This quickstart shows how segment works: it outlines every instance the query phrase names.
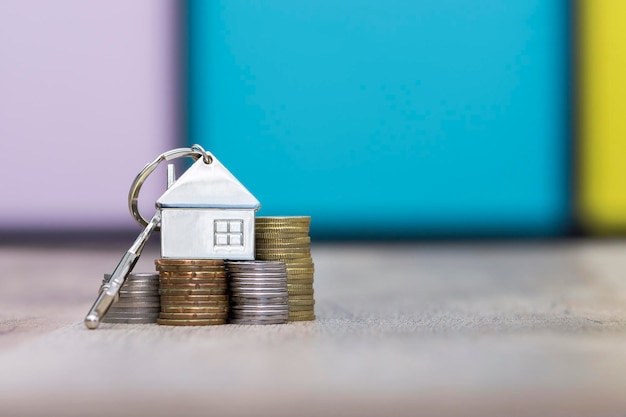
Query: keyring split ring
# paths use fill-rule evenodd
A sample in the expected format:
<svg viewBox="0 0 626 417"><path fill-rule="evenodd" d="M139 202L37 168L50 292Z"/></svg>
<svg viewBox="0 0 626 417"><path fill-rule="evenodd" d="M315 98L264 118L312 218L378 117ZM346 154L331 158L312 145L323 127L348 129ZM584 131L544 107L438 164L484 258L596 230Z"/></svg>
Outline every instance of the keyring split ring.
<svg viewBox="0 0 626 417"><path fill-rule="evenodd" d="M157 167L163 161L169 161L180 158L189 157L196 161L202 157L205 164L210 164L213 160L211 155L204 150L201 146L196 144L188 148L180 148L168 151L162 154L153 161L147 164L135 178L130 188L128 197L129 209L134 219L143 227L147 226L148 222L139 212L138 207L138 198L140 190L143 184L148 177ZM160 230L160 226L157 226L155 230Z"/></svg>

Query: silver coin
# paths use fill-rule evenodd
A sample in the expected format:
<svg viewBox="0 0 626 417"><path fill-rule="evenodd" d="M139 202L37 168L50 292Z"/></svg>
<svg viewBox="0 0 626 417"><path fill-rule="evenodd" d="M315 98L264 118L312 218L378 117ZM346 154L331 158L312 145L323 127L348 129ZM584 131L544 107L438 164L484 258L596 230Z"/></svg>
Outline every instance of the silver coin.
<svg viewBox="0 0 626 417"><path fill-rule="evenodd" d="M230 318L233 319L243 319L266 320L274 320L281 319L285 320L289 318L289 315L285 313L269 314L237 314L231 313Z"/></svg>
<svg viewBox="0 0 626 417"><path fill-rule="evenodd" d="M246 314L246 315L253 314L253 315L260 314L270 315L273 314L287 314L289 311L288 307L279 305L273 306L266 305L264 306L231 306L231 311L233 315L235 314L239 315Z"/></svg>
<svg viewBox="0 0 626 417"><path fill-rule="evenodd" d="M262 284L277 285L286 285L288 281L286 277L279 279L254 279L250 280L246 279L232 279L230 283L233 285L258 285Z"/></svg>
<svg viewBox="0 0 626 417"><path fill-rule="evenodd" d="M283 297L231 297L230 302L234 304L257 303L269 303L273 304L282 302L286 304L289 299L288 295Z"/></svg>
<svg viewBox="0 0 626 417"><path fill-rule="evenodd" d="M286 281L281 283L231 283L231 289L245 290L248 289L258 289L260 290L265 289L270 290L274 288L281 290L286 290L288 287Z"/></svg>
<svg viewBox="0 0 626 417"><path fill-rule="evenodd" d="M119 303L119 302L110 308L160 308L161 304L159 302L155 303L132 303L134 302L126 303Z"/></svg>
<svg viewBox="0 0 626 417"><path fill-rule="evenodd" d="M233 319L244 319L263 320L267 321L274 320L285 320L289 319L287 314L283 314L281 315L232 315L228 318Z"/></svg>
<svg viewBox="0 0 626 417"><path fill-rule="evenodd" d="M126 280L124 284L125 285L152 285L158 285L159 281L159 279L149 280L145 280L141 279L143 280Z"/></svg>
<svg viewBox="0 0 626 417"><path fill-rule="evenodd" d="M244 271L267 271L280 270L286 267L284 262L280 261L268 261L264 264L260 264L262 263L252 265L248 265L229 263L225 268L229 270Z"/></svg>
<svg viewBox="0 0 626 417"><path fill-rule="evenodd" d="M285 284L281 285L271 285L257 285L235 286L231 286L231 291L246 291L250 290L255 291L287 291L287 287Z"/></svg>
<svg viewBox="0 0 626 417"><path fill-rule="evenodd" d="M139 307L120 307L116 306L112 306L108 311L109 313L113 312L122 313L142 313L140 314L147 313L156 313L160 312L160 306L158 307L151 307L145 308Z"/></svg>
<svg viewBox="0 0 626 417"><path fill-rule="evenodd" d="M244 325L266 325L279 324L283 324L287 323L287 319L267 320L242 319L234 319L234 318L229 320L229 323L233 324Z"/></svg>
<svg viewBox="0 0 626 417"><path fill-rule="evenodd" d="M286 275L287 273L286 269L282 270L270 271L230 271L231 277L265 277L263 276L272 277L278 277Z"/></svg>
<svg viewBox="0 0 626 417"><path fill-rule="evenodd" d="M282 263L278 261L265 261L253 260L251 261L227 261L225 264L230 267L230 266L243 267L259 267L280 265Z"/></svg>
<svg viewBox="0 0 626 417"><path fill-rule="evenodd" d="M231 297L231 303L235 304L258 303L265 303L270 304L281 303L287 303L289 299L287 295L283 297L274 297L270 298L264 297L260 297L256 298L252 297Z"/></svg>
<svg viewBox="0 0 626 417"><path fill-rule="evenodd" d="M118 302L159 302L160 300L158 293L154 294L150 294L149 296L134 296L125 294L123 297L121 295Z"/></svg>
<svg viewBox="0 0 626 417"><path fill-rule="evenodd" d="M283 317L289 317L289 313L283 312L285 311L277 312L272 311L268 312L252 313L247 313L239 311L231 311L230 316L234 318L249 318L253 317L260 320L263 319L268 320L272 320Z"/></svg>
<svg viewBox="0 0 626 417"><path fill-rule="evenodd" d="M231 309L240 311L246 309L263 311L266 310L279 310L288 309L288 304L284 303L282 304L269 304L255 305L237 304L231 305Z"/></svg>
<svg viewBox="0 0 626 417"><path fill-rule="evenodd" d="M149 324L157 322L157 318L114 318L105 316L102 320L102 322L107 323L114 323L135 324Z"/></svg>
<svg viewBox="0 0 626 417"><path fill-rule="evenodd" d="M154 289L150 290L130 290L120 289L119 293L120 295L143 296L153 296L154 294L158 294L158 290Z"/></svg>
<svg viewBox="0 0 626 417"><path fill-rule="evenodd" d="M274 297L287 295L288 291L286 288L274 289L270 289L250 287L248 288L231 287L231 294L237 296L246 296L247 293L253 296L257 296Z"/></svg>
<svg viewBox="0 0 626 417"><path fill-rule="evenodd" d="M112 313L107 313L106 318L123 319L155 319L159 316L158 312L157 314L152 313L148 314L132 314Z"/></svg>
<svg viewBox="0 0 626 417"><path fill-rule="evenodd" d="M120 287L120 291L126 291L130 290L134 291L141 290L145 291L148 290L158 290L159 286L159 283L154 283L156 284L152 284L146 285L145 284L139 285L130 285L124 284L124 285ZM103 283L102 286L109 286L109 284Z"/></svg>
<svg viewBox="0 0 626 417"><path fill-rule="evenodd" d="M228 318L231 320L244 320L267 321L282 320L284 321L289 319L290 318L286 315L260 316L253 315L245 316L234 316L234 315Z"/></svg>

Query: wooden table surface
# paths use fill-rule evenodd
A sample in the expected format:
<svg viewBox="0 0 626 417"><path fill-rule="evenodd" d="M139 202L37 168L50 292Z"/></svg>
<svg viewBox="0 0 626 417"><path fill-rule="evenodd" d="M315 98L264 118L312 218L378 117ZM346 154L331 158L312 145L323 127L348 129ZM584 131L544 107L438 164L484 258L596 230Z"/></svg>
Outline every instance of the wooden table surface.
<svg viewBox="0 0 626 417"><path fill-rule="evenodd" d="M74 247L0 246L0 416L102 416L115 414L134 416L372 416L403 415L452 416L625 416L626 408L626 242L610 241L451 243L323 244L313 246L317 321L273 326L227 326L176 328L153 325L103 324L97 331L86 330L81 321L93 301L103 274L111 271L128 244ZM159 250L148 247L135 271L151 271Z"/></svg>

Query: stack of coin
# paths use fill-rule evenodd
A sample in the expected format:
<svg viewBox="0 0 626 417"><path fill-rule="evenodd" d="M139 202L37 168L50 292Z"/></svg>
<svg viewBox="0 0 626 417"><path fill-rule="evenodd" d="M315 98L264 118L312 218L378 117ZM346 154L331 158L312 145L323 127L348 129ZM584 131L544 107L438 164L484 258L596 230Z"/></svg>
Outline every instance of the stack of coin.
<svg viewBox="0 0 626 417"><path fill-rule="evenodd" d="M156 259L155 264L160 276L159 285L159 292L161 296L161 310L157 322L162 325L193 326L213 325L226 324L228 316L229 304L227 276L223 260L198 259Z"/></svg>
<svg viewBox="0 0 626 417"><path fill-rule="evenodd" d="M306 216L299 217L256 217L255 226L256 260L281 261L286 264L288 289L289 321L302 321L315 320L314 307L314 292L313 287L314 265L311 257L309 232L310 228L310 217Z"/></svg>
<svg viewBox="0 0 626 417"><path fill-rule="evenodd" d="M238 262L228 262L227 267L230 280L231 302L231 315L230 322L234 324L281 324L287 322L288 314L287 274L284 262L243 261Z"/></svg>
<svg viewBox="0 0 626 417"><path fill-rule="evenodd" d="M102 322L109 323L134 323L138 324L147 323L156 323L160 308L158 288L159 288L158 274L154 273L131 273L127 278L125 282L119 290L119 298L117 302L110 307L106 315L103 317ZM104 290L108 284L112 274L105 274L100 291Z"/></svg>

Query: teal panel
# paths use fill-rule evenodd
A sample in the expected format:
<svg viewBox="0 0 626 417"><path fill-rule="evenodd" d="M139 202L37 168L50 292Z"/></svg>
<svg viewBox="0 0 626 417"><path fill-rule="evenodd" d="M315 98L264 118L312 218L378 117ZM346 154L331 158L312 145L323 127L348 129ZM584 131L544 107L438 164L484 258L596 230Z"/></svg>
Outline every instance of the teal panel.
<svg viewBox="0 0 626 417"><path fill-rule="evenodd" d="M188 140L212 151L262 202L262 215L313 215L313 231L316 235L370 237L461 235L552 235L562 233L568 220L567 61L567 2L563 0L498 1L494 0L384 1L222 0L210 1L188 1Z"/></svg>

